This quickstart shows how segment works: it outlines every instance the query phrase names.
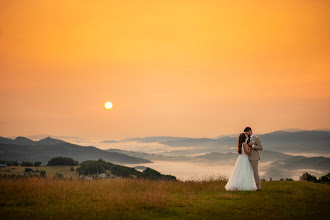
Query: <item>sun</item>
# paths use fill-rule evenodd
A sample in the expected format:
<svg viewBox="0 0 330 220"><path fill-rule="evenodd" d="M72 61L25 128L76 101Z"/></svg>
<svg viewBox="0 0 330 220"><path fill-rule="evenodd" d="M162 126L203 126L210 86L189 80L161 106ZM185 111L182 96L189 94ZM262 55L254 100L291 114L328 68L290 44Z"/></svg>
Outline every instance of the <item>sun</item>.
<svg viewBox="0 0 330 220"><path fill-rule="evenodd" d="M110 102L106 102L105 105L106 110L107 109L111 109L112 107L112 103Z"/></svg>

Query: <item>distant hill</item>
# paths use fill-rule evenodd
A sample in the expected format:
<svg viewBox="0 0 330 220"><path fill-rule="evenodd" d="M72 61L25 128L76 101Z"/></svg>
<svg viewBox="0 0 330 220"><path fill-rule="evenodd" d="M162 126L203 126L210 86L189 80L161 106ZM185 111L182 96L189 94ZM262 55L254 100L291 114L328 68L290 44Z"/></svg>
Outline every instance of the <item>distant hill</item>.
<svg viewBox="0 0 330 220"><path fill-rule="evenodd" d="M150 136L152 137L148 137L138 138L140 137L134 138L130 138L121 140L115 142L128 142L133 141L143 143L152 143L166 141L172 141L179 140L187 138L188 137L181 137L163 136ZM104 140L106 141L102 141L101 143L114 143L113 140Z"/></svg>
<svg viewBox="0 0 330 220"><path fill-rule="evenodd" d="M320 153L330 153L330 132L322 131L302 131L298 132L275 132L267 134L261 135L260 139L261 137L266 148L274 151L304 153L304 152L313 153L317 152Z"/></svg>
<svg viewBox="0 0 330 220"><path fill-rule="evenodd" d="M282 130L265 134L257 134L261 139L264 146L264 149L284 153L311 153L324 154L322 153L330 154L330 130L325 129L321 130L303 130L294 128L290 129ZM188 149L182 149L174 150L171 152L167 152L166 155L177 156L182 155L210 152L233 152L232 147L236 147L238 135L229 135L225 136L219 136L216 138L196 138L182 137L160 136L154 136L139 138L131 138L118 141L108 140L101 143L109 143L128 142L133 141L143 143L157 143L178 148L192 147Z"/></svg>
<svg viewBox="0 0 330 220"><path fill-rule="evenodd" d="M111 140L107 140L99 142L100 143L118 143L121 141Z"/></svg>
<svg viewBox="0 0 330 220"><path fill-rule="evenodd" d="M56 144L69 143L62 140L56 139L49 137L47 137L38 141L34 141L25 137L19 136L14 139L4 138L5 137L0 137L0 144L7 144L24 145L51 145Z"/></svg>
<svg viewBox="0 0 330 220"><path fill-rule="evenodd" d="M22 137L17 137L15 140L6 138L0 137L0 159L7 160L17 160L18 162L27 161L41 161L43 165L46 165L49 160L54 157L64 156L73 158L75 160L82 162L86 160L95 160L102 159L109 162L118 163L127 163L131 164L146 163L151 163L152 161L146 159L130 156L123 154L115 152L110 152L99 149L95 147L90 146L86 147L73 144L60 140L48 137L37 141L33 141L29 139Z"/></svg>
<svg viewBox="0 0 330 220"><path fill-rule="evenodd" d="M287 169L306 169L325 170L330 170L330 158L322 157L307 157L299 156L295 156L284 160L274 162L270 165L280 168Z"/></svg>
<svg viewBox="0 0 330 220"><path fill-rule="evenodd" d="M271 177L274 179L278 179L282 178L289 177L296 173L301 173L307 171L312 173L314 172L321 173L325 174L330 172L330 158L322 157L311 157L296 156L283 160L276 161L270 164L267 169L264 170L265 174L262 176L267 179Z"/></svg>
<svg viewBox="0 0 330 220"><path fill-rule="evenodd" d="M125 154L131 156L143 158L149 155L151 155L151 154L143 152L130 151L126 150L116 149L108 149L105 151L111 152L115 152Z"/></svg>
<svg viewBox="0 0 330 220"><path fill-rule="evenodd" d="M262 161L263 162L275 161L280 160L292 158L293 156L291 155L278 152L266 150L261 150L263 151L259 151L259 154Z"/></svg>
<svg viewBox="0 0 330 220"><path fill-rule="evenodd" d="M330 132L330 129L315 129L315 131L323 131Z"/></svg>
<svg viewBox="0 0 330 220"><path fill-rule="evenodd" d="M169 156L153 154L142 152L131 151L116 149L109 149L105 151L112 152L116 152L127 155L141 158L154 161L156 160L169 161L190 161L194 158L182 156Z"/></svg>
<svg viewBox="0 0 330 220"><path fill-rule="evenodd" d="M330 132L324 131L304 131L292 132L279 131L266 134L258 135L263 143L264 149L281 152L307 153L330 153ZM202 147L208 151L217 151L220 149L225 149L231 146L236 146L237 137L225 136L217 139L207 138L189 138L178 140L170 140L161 142L159 143L174 147Z"/></svg>
<svg viewBox="0 0 330 220"><path fill-rule="evenodd" d="M303 129L295 128L291 128L287 129L283 129L278 131L291 132L296 132L305 131Z"/></svg>
<svg viewBox="0 0 330 220"><path fill-rule="evenodd" d="M229 153L213 152L207 153L197 156L190 157L186 156L171 156L152 154L141 152L130 151L117 149L109 149L106 151L112 152L116 152L128 155L142 158L154 161L178 161L201 162L216 162L218 161L219 163L223 162L234 163L238 156L239 156L238 153ZM262 162L265 162L281 160L286 159L293 157L292 155L284 154L282 153L265 150L264 151L260 151L260 157L262 158Z"/></svg>
<svg viewBox="0 0 330 220"><path fill-rule="evenodd" d="M206 138L188 138L176 140L172 140L160 142L162 144L168 145L171 146L181 147L192 146L196 146L209 145L215 143L217 139L218 140L224 138L226 138L227 137L223 137L218 139Z"/></svg>
<svg viewBox="0 0 330 220"><path fill-rule="evenodd" d="M213 153L209 153L202 155L194 157L196 158L208 161L215 160L219 161L224 160L236 160L239 155L237 154L239 153L227 153L211 152ZM276 161L286 159L292 158L293 156L291 155L265 150L259 152L262 162Z"/></svg>

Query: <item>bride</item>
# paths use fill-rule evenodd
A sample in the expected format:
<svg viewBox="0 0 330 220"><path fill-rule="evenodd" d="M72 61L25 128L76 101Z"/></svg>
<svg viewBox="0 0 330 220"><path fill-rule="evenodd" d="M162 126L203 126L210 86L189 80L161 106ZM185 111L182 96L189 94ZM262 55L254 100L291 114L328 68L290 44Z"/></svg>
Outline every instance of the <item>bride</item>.
<svg viewBox="0 0 330 220"><path fill-rule="evenodd" d="M251 151L251 147L248 147L246 141L248 137L246 133L242 133L239 135L238 144L238 153L240 154L237 159L234 169L231 176L229 180L225 186L226 191L252 191L257 190L257 188L254 177L253 169L248 157L248 155Z"/></svg>

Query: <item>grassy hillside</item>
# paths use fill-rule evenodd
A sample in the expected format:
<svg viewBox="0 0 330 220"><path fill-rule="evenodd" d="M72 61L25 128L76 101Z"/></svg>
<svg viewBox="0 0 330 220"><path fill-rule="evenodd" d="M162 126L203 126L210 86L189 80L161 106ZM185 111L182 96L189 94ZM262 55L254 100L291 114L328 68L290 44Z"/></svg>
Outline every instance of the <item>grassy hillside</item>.
<svg viewBox="0 0 330 220"><path fill-rule="evenodd" d="M34 170L25 176L24 173L26 167L16 166L4 167L0 167L0 178L6 176L6 177L13 176L17 177L30 176L28 177L35 176L39 177L41 172L34 172L38 170L46 172L46 176L51 178L60 174L65 178L75 178L79 177L79 173L82 175L87 175L91 176L96 175L101 165L105 170L98 172L107 174L109 176L106 178L126 177L130 177L134 178L133 175L137 178L149 178L157 180L162 179L170 179L175 180L176 178L175 176L162 174L155 170L147 167L142 172L130 167L123 166L103 161L86 161L78 166L51 166L35 167L27 167ZM75 169L71 170L72 167Z"/></svg>
<svg viewBox="0 0 330 220"><path fill-rule="evenodd" d="M221 179L216 179L189 181L184 182L180 181L155 181L140 179L107 179L90 181L74 179L54 179L32 178L15 180L11 179L0 178L0 219L25 218L76 218L143 219L197 219L242 218L246 219L261 218L318 218L325 219L330 216L330 185L305 182L280 182L276 181L270 182L262 182L262 191L246 192L228 192L224 190L225 181Z"/></svg>

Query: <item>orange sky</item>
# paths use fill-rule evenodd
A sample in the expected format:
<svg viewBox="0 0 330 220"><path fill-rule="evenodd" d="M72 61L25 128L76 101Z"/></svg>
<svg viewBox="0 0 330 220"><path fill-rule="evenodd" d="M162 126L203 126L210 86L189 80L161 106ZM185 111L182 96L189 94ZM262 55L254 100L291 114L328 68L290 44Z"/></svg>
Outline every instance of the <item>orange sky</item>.
<svg viewBox="0 0 330 220"><path fill-rule="evenodd" d="M26 136L34 134L44 134L114 139L129 137L162 135L200 137L213 137L221 134L238 133L247 125L252 126L257 134L281 129L292 128L313 129L330 128L330 42L330 2L325 0L305 1L298 0L268 1L187 1L81 1L27 1L1 0L0 5L0 66L1 82L0 136ZM103 105L108 100L114 104L112 110L106 110Z"/></svg>

